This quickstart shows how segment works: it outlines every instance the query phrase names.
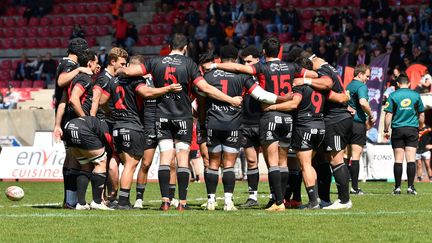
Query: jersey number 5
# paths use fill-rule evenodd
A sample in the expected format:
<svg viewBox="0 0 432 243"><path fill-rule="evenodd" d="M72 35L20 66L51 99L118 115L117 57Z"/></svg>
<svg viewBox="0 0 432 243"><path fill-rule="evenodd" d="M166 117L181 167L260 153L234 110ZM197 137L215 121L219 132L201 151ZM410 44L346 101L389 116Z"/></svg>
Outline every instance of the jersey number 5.
<svg viewBox="0 0 432 243"><path fill-rule="evenodd" d="M165 83L165 86L167 86L173 83L178 83L177 78L172 74L175 73L176 69L175 67L166 67L165 71L164 80L168 82Z"/></svg>

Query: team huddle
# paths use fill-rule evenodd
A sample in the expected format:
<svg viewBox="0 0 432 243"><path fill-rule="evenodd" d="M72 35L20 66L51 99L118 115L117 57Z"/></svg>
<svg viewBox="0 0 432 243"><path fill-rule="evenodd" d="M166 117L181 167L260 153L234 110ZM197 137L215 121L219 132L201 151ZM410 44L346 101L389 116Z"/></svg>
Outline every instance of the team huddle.
<svg viewBox="0 0 432 243"><path fill-rule="evenodd" d="M262 54L254 47L247 47L240 54L243 64L236 63L240 52L233 46L221 46L218 63L212 54L201 55L198 65L187 56L187 37L176 34L171 42L171 54L144 60L142 56L130 56L122 48L113 48L108 55L109 65L93 80L99 69L96 53L89 49L85 40L78 38L71 40L68 49L68 57L63 59L58 67L55 93L56 105L55 138L64 140L66 155L63 172L65 191L64 207L80 210L95 209L105 210L142 208L148 172L157 147L160 153L158 176L161 195L161 210L166 211L174 204L177 210L188 210L187 195L190 178L189 160L194 121L197 120L198 143L204 160L205 178L208 200L203 206L208 210L216 210L216 193L221 169L224 192L224 211L238 210L233 201L235 181L234 165L242 147L248 164L249 197L243 207L259 206L257 197L259 178L258 155L262 150L267 167L271 197L265 209L269 211L283 211L288 207L310 209L348 209L352 207L349 182L352 178L351 193L360 194L358 186L358 162L362 148L366 143L366 128L376 121L367 103L364 88L370 74L370 68L361 64L354 70L355 80L345 90L337 71L322 59L300 49L290 51L287 62L278 59L281 44L277 38L271 37L264 40ZM136 187L137 199L133 207L130 201L133 176L141 160ZM332 173L336 182L339 197L334 203L330 203L330 187ZM300 192L303 179L309 201L302 205ZM346 147L351 147L352 157L350 169L344 159ZM92 202L88 204L85 198L89 182L92 187ZM173 197L178 183L178 203ZM119 163L125 167L119 176ZM266 63L259 62L263 53ZM294 157L288 155L290 150L296 153ZM409 188L415 191L412 183Z"/></svg>

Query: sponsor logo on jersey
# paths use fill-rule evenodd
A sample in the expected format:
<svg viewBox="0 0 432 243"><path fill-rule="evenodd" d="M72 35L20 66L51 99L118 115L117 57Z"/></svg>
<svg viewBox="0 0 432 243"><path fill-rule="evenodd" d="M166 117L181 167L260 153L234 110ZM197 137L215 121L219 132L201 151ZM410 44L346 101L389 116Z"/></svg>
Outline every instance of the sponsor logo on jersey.
<svg viewBox="0 0 432 243"><path fill-rule="evenodd" d="M410 106L412 102L411 103L411 99L407 98L403 99L400 103L400 104L402 107L406 107Z"/></svg>

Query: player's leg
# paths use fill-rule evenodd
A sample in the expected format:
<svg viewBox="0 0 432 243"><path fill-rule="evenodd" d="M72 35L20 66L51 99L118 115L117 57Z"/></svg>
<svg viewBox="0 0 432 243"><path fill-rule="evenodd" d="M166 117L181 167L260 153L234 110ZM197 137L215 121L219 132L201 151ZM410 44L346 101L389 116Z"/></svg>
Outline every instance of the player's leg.
<svg viewBox="0 0 432 243"><path fill-rule="evenodd" d="M316 184L316 180L317 176L315 171L313 167L312 166L312 161L313 151L311 150L304 150L306 151L297 150L296 153L299 160L302 171L303 178L307 194L308 194L309 201L306 208L311 209L319 209L318 196L318 194Z"/></svg>
<svg viewBox="0 0 432 243"><path fill-rule="evenodd" d="M194 150L190 152L190 165L193 171L194 176L193 181L197 183L199 183L201 174L202 174L201 169L202 160L199 155L199 151L198 150Z"/></svg>
<svg viewBox="0 0 432 243"><path fill-rule="evenodd" d="M207 207L207 210L215 210L216 205L216 192L219 179L219 168L221 164L222 158L222 145L220 144L212 144L212 146L208 147L209 162L209 166L207 169L206 177L205 180L208 199L206 207Z"/></svg>
<svg viewBox="0 0 432 243"><path fill-rule="evenodd" d="M223 176L222 180L224 187L224 211L234 211L238 209L234 205L233 199L233 194L235 186L235 177L234 166L239 152L239 148L229 147L224 145L222 146L223 150Z"/></svg>
<svg viewBox="0 0 432 243"><path fill-rule="evenodd" d="M363 151L363 145L356 144L352 144L351 147L351 154L352 152L350 169L351 185L351 192L354 194L363 194L359 188L358 185L360 166L359 162L360 160L361 155Z"/></svg>
<svg viewBox="0 0 432 243"><path fill-rule="evenodd" d="M423 177L422 178L423 174L423 163L424 159L422 155L423 154L420 154L416 153L416 163L417 167L416 171L417 175L417 179L420 183L422 181Z"/></svg>
<svg viewBox="0 0 432 243"><path fill-rule="evenodd" d="M289 203L289 207L292 208L298 208L301 204L302 206L301 199L301 193L302 173L299 161L297 157L290 157L288 161L289 172L288 185L285 192L285 200L290 202Z"/></svg>
<svg viewBox="0 0 432 243"><path fill-rule="evenodd" d="M107 185L108 191L108 199L111 203L112 202L116 200L119 187L119 168L120 160L119 156L116 154L109 160L108 167L108 187Z"/></svg>
<svg viewBox="0 0 432 243"><path fill-rule="evenodd" d="M394 174L395 182L395 186L393 192L393 194L401 194L401 189L400 191L402 176L402 172L403 168L402 164L404 159L404 148L402 147L395 147L394 148L395 144L391 144L393 145L393 149L395 161L393 170Z"/></svg>
<svg viewBox="0 0 432 243"><path fill-rule="evenodd" d="M133 180L133 175L140 160L142 155L133 155L126 152L122 152L120 155L120 159L124 162L124 166L120 179L120 189L119 194L118 209L129 209L131 208L130 201L130 191L132 186Z"/></svg>
<svg viewBox="0 0 432 243"><path fill-rule="evenodd" d="M288 155L289 145L291 144L287 143L279 142L279 165L281 177L281 191L283 196L285 191L286 191L286 187L288 186L289 173L288 166Z"/></svg>
<svg viewBox="0 0 432 243"><path fill-rule="evenodd" d="M249 207L258 206L258 200L257 196L258 194L259 174L258 163L259 151L259 147L256 147L252 146L250 147L244 148L244 151L246 159L248 164L247 177L249 196L245 204L241 205L244 207Z"/></svg>
<svg viewBox="0 0 432 243"><path fill-rule="evenodd" d="M80 163L79 167L79 171L77 175L76 183L77 193L77 203L75 208L78 210L89 210L90 208L86 201L86 194L89 182L90 182L91 174L92 169L93 169L92 165L88 163L87 158L82 155L80 150L76 148L69 148L70 154Z"/></svg>
<svg viewBox="0 0 432 243"><path fill-rule="evenodd" d="M143 198L147 183L148 173L149 170L152 163L153 157L155 153L156 148L149 148L145 150L144 149L144 154L141 161L141 165L138 172L136 186L136 201L134 205L134 208L142 208L143 206Z"/></svg>
<svg viewBox="0 0 432 243"><path fill-rule="evenodd" d="M273 208L280 208L280 210L283 210L281 206L282 204L284 209L283 198L281 184L281 178L279 166L279 143L276 141L269 144L263 144L262 146L263 150L263 154L268 166L268 177L271 195L271 199L268 204L268 209Z"/></svg>
<svg viewBox="0 0 432 243"><path fill-rule="evenodd" d="M405 149L404 154L405 152L405 158L407 162L407 172L408 184L408 188L407 193L410 194L417 194L417 192L414 186L414 182L416 173L415 154L416 154L417 147L406 146Z"/></svg>
<svg viewBox="0 0 432 243"><path fill-rule="evenodd" d="M317 180L318 194L321 201L320 204L321 207L325 207L331 205L330 192L331 183L332 177L332 173L330 167L330 162L329 158L322 147L320 147L312 161L313 166L317 174Z"/></svg>
<svg viewBox="0 0 432 243"><path fill-rule="evenodd" d="M180 203L177 208L179 210L188 209L187 205L187 193L189 182L190 175L189 164L189 157L190 143L181 141L176 141L175 145L177 165L178 165L177 170L177 177L179 196Z"/></svg>
<svg viewBox="0 0 432 243"><path fill-rule="evenodd" d="M432 178L431 161L431 153L432 152L428 151L424 153L425 161L424 159L425 165L425 166L429 179L430 182Z"/></svg>
<svg viewBox="0 0 432 243"><path fill-rule="evenodd" d="M65 195L64 198L64 203L63 208L74 209L78 203L77 198L77 176L79 175L80 167L79 163L76 161L75 156L73 156L70 150L71 149L66 149L66 154L64 162L63 172L64 180L64 191Z"/></svg>
<svg viewBox="0 0 432 243"><path fill-rule="evenodd" d="M178 201L175 197L177 181L177 171L176 160L175 158L171 161L170 166L170 172L169 191L169 198L171 206L177 208L179 204L179 199Z"/></svg>

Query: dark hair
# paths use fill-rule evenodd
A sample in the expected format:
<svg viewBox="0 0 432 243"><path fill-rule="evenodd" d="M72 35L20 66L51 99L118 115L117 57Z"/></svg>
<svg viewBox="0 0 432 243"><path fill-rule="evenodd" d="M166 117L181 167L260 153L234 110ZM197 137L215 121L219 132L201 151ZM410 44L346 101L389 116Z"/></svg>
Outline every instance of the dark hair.
<svg viewBox="0 0 432 243"><path fill-rule="evenodd" d="M265 51L265 55L268 57L278 57L278 56L280 49L281 44L280 43L279 39L275 37L267 37L263 42L263 50Z"/></svg>
<svg viewBox="0 0 432 243"><path fill-rule="evenodd" d="M242 51L241 56L244 58L250 55L254 58L261 58L261 53L255 46L251 45L247 47Z"/></svg>
<svg viewBox="0 0 432 243"><path fill-rule="evenodd" d="M313 70L313 64L311 60L309 60L309 58L303 56L299 56L301 57L296 58L295 62L301 66L301 67L309 70Z"/></svg>
<svg viewBox="0 0 432 243"><path fill-rule="evenodd" d="M220 48L220 56L221 60L236 60L238 56L238 49L235 47L231 45L225 45Z"/></svg>
<svg viewBox="0 0 432 243"><path fill-rule="evenodd" d="M135 56L131 56L129 62L131 64L143 64L145 60L143 56L141 55L133 55Z"/></svg>
<svg viewBox="0 0 432 243"><path fill-rule="evenodd" d="M181 50L186 46L188 45L188 41L185 35L181 34L175 34L173 37L171 44L171 49L174 50Z"/></svg>
<svg viewBox="0 0 432 243"><path fill-rule="evenodd" d="M370 69L368 65L364 64L359 64L355 67L354 72L354 77L358 76L360 73L364 73L362 74L366 73L366 71Z"/></svg>
<svg viewBox="0 0 432 243"><path fill-rule="evenodd" d="M286 61L289 62L296 62L294 61L302 56L303 49L301 48L296 47L294 48L290 51L289 52L287 56L286 57Z"/></svg>
<svg viewBox="0 0 432 243"><path fill-rule="evenodd" d="M96 60L96 54L93 50L87 49L78 55L78 62L81 68L82 67L87 67L88 62Z"/></svg>
<svg viewBox="0 0 432 243"><path fill-rule="evenodd" d="M70 54L79 55L84 51L88 49L88 44L86 40L82 38L75 38L71 40L70 41L68 47L67 53Z"/></svg>
<svg viewBox="0 0 432 243"><path fill-rule="evenodd" d="M403 84L409 84L410 82L410 81L407 75L403 73L401 73L396 80L398 82L396 83Z"/></svg>
<svg viewBox="0 0 432 243"><path fill-rule="evenodd" d="M199 56L199 60L198 62L200 65L205 63L212 62L213 62L215 58L213 53L209 52L205 53L204 53Z"/></svg>

